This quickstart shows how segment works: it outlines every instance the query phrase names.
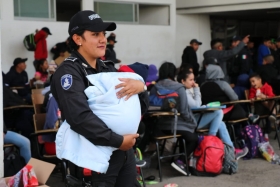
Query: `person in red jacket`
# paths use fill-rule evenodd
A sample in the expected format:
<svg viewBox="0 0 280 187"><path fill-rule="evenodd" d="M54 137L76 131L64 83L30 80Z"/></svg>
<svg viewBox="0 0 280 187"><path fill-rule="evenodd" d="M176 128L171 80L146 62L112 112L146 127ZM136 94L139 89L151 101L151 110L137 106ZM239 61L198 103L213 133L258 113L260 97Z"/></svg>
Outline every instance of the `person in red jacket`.
<svg viewBox="0 0 280 187"><path fill-rule="evenodd" d="M36 69L36 64L37 60L43 59L47 59L48 55L47 44L46 37L47 39L48 35L52 35L49 29L50 28L44 27L41 30L36 33L34 37L36 45L36 48L34 54L35 61L34 62L34 66Z"/></svg>
<svg viewBox="0 0 280 187"><path fill-rule="evenodd" d="M251 86L249 94L249 99L253 101L254 100L264 99L267 98L274 97L275 95L273 92L272 87L268 84L267 83L263 84L260 75L256 73L255 73L250 76L250 80ZM258 112L255 112L259 114L259 115L270 114L270 111L273 109L273 110L272 114L269 117L270 124L273 126L275 123L277 119L276 116L276 111L274 107L274 110L273 108L274 104L274 101L270 100L269 101L265 101L261 102L261 105L259 105L260 103L259 102L255 103L256 110L258 110Z"/></svg>

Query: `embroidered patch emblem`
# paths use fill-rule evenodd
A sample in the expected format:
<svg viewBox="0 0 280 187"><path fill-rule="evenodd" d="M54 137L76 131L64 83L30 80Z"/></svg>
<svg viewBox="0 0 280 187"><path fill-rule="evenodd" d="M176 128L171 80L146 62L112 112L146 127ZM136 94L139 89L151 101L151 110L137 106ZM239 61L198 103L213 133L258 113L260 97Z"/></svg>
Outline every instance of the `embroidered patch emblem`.
<svg viewBox="0 0 280 187"><path fill-rule="evenodd" d="M97 14L93 14L89 16L88 16L90 20L97 19L95 18L99 18L101 17Z"/></svg>
<svg viewBox="0 0 280 187"><path fill-rule="evenodd" d="M62 76L61 79L61 85L64 90L68 90L72 85L73 82L72 75L68 74L66 74Z"/></svg>

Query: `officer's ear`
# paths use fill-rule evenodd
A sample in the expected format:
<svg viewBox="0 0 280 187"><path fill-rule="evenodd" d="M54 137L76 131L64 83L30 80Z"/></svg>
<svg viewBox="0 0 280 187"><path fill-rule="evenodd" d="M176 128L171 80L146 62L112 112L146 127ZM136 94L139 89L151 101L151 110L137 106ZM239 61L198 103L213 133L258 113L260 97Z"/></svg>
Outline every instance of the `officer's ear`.
<svg viewBox="0 0 280 187"><path fill-rule="evenodd" d="M72 36L73 41L77 44L75 45L81 46L82 45L82 41L83 37L79 35L75 34Z"/></svg>

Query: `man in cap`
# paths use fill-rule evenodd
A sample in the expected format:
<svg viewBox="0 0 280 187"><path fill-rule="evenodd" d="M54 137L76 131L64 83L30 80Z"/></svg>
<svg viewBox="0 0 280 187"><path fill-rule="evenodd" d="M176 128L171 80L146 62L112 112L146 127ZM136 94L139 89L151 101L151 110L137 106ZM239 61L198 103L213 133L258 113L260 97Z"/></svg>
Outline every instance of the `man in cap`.
<svg viewBox="0 0 280 187"><path fill-rule="evenodd" d="M212 49L207 51L203 54L205 60L206 59L212 57L216 58L223 71L225 75L225 80L229 82L229 77L227 71L227 60L236 55L244 48L245 44L247 44L249 40L249 36L246 36L246 37L242 39L236 47L230 50L223 50L223 45L222 40L218 39L213 39L210 44Z"/></svg>
<svg viewBox="0 0 280 187"><path fill-rule="evenodd" d="M92 11L86 10L75 14L70 20L68 31L70 38L70 45L72 49L71 56L66 59L60 66L53 75L51 86L52 93L57 102L62 114L62 119L67 121L71 128L71 130L85 138L94 145L103 146L110 146L118 149L112 153L109 162L109 167L106 173L98 173L94 171L86 172L90 175L85 177L85 168L88 166L77 166L75 161L85 158L88 150L81 150L74 159L72 157L66 160L72 159L69 165L71 175L84 183L91 183L91 186L102 187L104 186L109 187L119 186L126 187L133 187L136 181L135 158L132 148L139 134L118 135L114 132L99 118L92 111L89 106L84 90L91 85L85 76L105 72L116 72L113 61L103 61L99 59L105 55L107 41L105 35L105 31L112 31L116 29L116 23L103 22L99 15ZM147 98L146 86L143 82L131 79L120 79L122 83L116 86L116 89L121 89L116 93L118 98L129 99L130 96L138 94L141 106L142 114L148 109L148 100L143 98ZM64 151L64 145L57 145L57 149Z"/></svg>
<svg viewBox="0 0 280 187"><path fill-rule="evenodd" d="M228 63L227 68L228 74L230 77L230 83L235 85L237 80L237 77L241 74L249 74L252 67L252 60L250 55L244 46L238 54L232 57L227 61ZM231 45L232 49L237 47L242 40L243 39L239 36L234 36L232 39L232 43Z"/></svg>
<svg viewBox="0 0 280 187"><path fill-rule="evenodd" d="M271 54L270 48L271 46L271 39L268 37L264 37L263 42L259 47L258 50L258 65L259 67L262 66L263 60L264 57Z"/></svg>
<svg viewBox="0 0 280 187"><path fill-rule="evenodd" d="M34 39L36 44L36 48L34 54L35 61L34 62L34 67L36 67L37 60L43 59L47 59L48 57L47 43L46 38L49 36L47 35L52 35L49 29L50 28L44 27L42 29L35 34Z"/></svg>
<svg viewBox="0 0 280 187"><path fill-rule="evenodd" d="M107 46L105 56L105 60L109 60L115 63L116 64L121 62L121 61L117 59L115 49L114 51L114 47L115 43L117 43L115 34L111 34L107 39Z"/></svg>
<svg viewBox="0 0 280 187"><path fill-rule="evenodd" d="M27 58L16 58L13 63L13 65L10 69L8 73L6 75L4 80L4 84L9 87L19 87L19 89L17 89L18 95L25 99L26 99L27 102L31 103L30 89L28 75L26 71L25 72Z"/></svg>
<svg viewBox="0 0 280 187"><path fill-rule="evenodd" d="M185 63L186 64L191 64L193 68L193 72L196 77L198 75L199 67L199 63L198 63L196 51L198 50L200 45L202 45L202 42L201 42L196 39L192 39L190 42L190 46L188 46L184 49L182 57L182 62L181 67L183 67Z"/></svg>

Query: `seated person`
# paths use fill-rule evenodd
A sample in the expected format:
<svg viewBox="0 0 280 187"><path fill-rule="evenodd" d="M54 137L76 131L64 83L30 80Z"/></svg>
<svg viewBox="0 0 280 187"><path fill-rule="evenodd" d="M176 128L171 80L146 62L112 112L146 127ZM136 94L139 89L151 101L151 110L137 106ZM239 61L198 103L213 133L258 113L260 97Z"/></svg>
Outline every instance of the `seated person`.
<svg viewBox="0 0 280 187"><path fill-rule="evenodd" d="M34 77L35 83L33 84L38 83L43 84L47 82L48 78L48 71L47 71L49 67L48 62L46 59L40 59L42 60L38 60L36 64L36 72Z"/></svg>
<svg viewBox="0 0 280 187"><path fill-rule="evenodd" d="M12 131L7 131L5 124L3 124L3 132L4 144L13 144L19 148L20 152L20 156L24 157L25 163L28 163L31 158L31 153L30 140L25 137L19 134Z"/></svg>
<svg viewBox="0 0 280 187"><path fill-rule="evenodd" d="M229 83L224 80L224 74L220 66L213 64L208 64L206 68L206 82L201 86L202 100L202 104L206 104L212 102L217 101L224 102L235 101L239 100L237 95L234 91L229 84ZM236 104L232 109L232 110L225 114L223 120L235 120L239 119L246 118L248 115L241 106L242 105ZM249 114L249 117L252 122L255 123L259 117L257 115ZM213 85L208 83L215 83L216 86L217 84L217 89L213 90Z"/></svg>
<svg viewBox="0 0 280 187"><path fill-rule="evenodd" d="M129 99L125 98L118 99L116 94L119 89L115 89L116 86L122 82L118 78L129 78L142 81L144 82L143 78L135 73L111 72L109 73L101 73L89 75L87 77L88 81L93 85L88 87L84 91L88 99L88 103L90 108L93 112L96 115L111 129L116 133L121 135L128 134L134 134L137 132L141 116L141 108L138 95L132 95ZM56 145L59 145L56 150L57 156L59 158L64 158L82 167L88 168L94 171L102 173L106 173L109 165L109 161L113 151L117 150L117 148L106 146L96 146L82 136L71 130L69 124L65 121L64 121L58 131L56 138ZM65 88L70 84L70 78L66 76L62 78L62 83ZM79 157L78 154L83 154L73 145L79 145L79 150L86 149L89 153ZM95 160L89 163L86 160ZM61 151L58 147L64 147ZM130 110L132 106L134 110ZM84 159L80 159L84 157Z"/></svg>
<svg viewBox="0 0 280 187"><path fill-rule="evenodd" d="M158 78L158 74L157 76L158 71L156 66L154 64L150 64L152 65L149 65L148 74L146 85L148 88L149 91L153 86L157 80Z"/></svg>
<svg viewBox="0 0 280 187"><path fill-rule="evenodd" d="M223 112L221 109L210 113L205 113L202 117L199 126L198 124L198 129L210 128L209 129L209 131L208 135L211 135L216 136L219 132L219 136L223 142L229 145L233 148L234 148L234 146L230 138L228 131L224 122L222 121L223 117ZM194 74L190 71L186 70L188 71L184 71L180 72L177 78L177 81L185 86L186 90L186 94L188 102L188 106L191 108L196 108L201 106L201 97L200 88L199 90L198 84L195 83L194 78ZM237 149L235 149L236 154L236 158L237 160L245 156L248 152L248 148L246 146L243 150ZM194 114L195 118L198 119L199 114ZM189 91L193 88L193 92Z"/></svg>
<svg viewBox="0 0 280 187"><path fill-rule="evenodd" d="M263 65L258 68L257 72L260 76L264 84L265 83L269 83L267 84L271 85L272 80L277 77L278 73L278 71L275 67L273 63L274 62L274 58L272 55L268 55L264 57L263 58Z"/></svg>
<svg viewBox="0 0 280 187"><path fill-rule="evenodd" d="M17 92L19 96L20 96L27 101L27 103L31 104L32 103L28 76L26 70L25 72L27 58L23 59L19 58L16 58L13 63L13 65L5 76L4 80L4 84L9 87L22 87L21 89L17 89Z"/></svg>
<svg viewBox="0 0 280 187"><path fill-rule="evenodd" d="M249 75L246 74L242 74L237 77L237 81L236 84L233 89L234 91L237 95L239 100L246 100L245 91L245 90L249 90L250 86Z"/></svg>
<svg viewBox="0 0 280 187"><path fill-rule="evenodd" d="M260 75L259 75L255 73L250 76L251 90L250 88L249 99L252 100L264 99L266 98L273 97L275 96L273 92L272 87L268 84L267 83L263 84ZM273 105L274 107L274 101L265 101L260 103L258 102L255 103L255 109L253 107L252 110L255 110L254 112L259 114L260 115L270 114L270 110L271 112ZM275 107L270 116L269 115L269 120L272 126L273 125L274 125L277 119L276 116L276 112ZM265 133L269 133L269 128L271 127L267 127L268 132Z"/></svg>

